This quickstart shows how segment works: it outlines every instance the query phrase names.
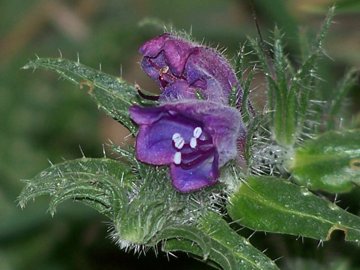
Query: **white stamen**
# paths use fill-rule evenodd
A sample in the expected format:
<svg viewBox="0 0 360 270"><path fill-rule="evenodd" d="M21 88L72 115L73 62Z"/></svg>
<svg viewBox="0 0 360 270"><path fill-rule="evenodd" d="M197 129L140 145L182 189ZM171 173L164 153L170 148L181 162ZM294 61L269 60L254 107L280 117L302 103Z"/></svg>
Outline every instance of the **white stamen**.
<svg viewBox="0 0 360 270"><path fill-rule="evenodd" d="M201 127L196 127L193 132L193 136L197 139L201 136L202 132L202 131Z"/></svg>
<svg viewBox="0 0 360 270"><path fill-rule="evenodd" d="M169 70L169 66L165 66L161 68L160 69L159 71L160 75L167 73Z"/></svg>
<svg viewBox="0 0 360 270"><path fill-rule="evenodd" d="M173 162L177 165L181 164L181 152L176 152L173 159Z"/></svg>
<svg viewBox="0 0 360 270"><path fill-rule="evenodd" d="M182 138L182 136L178 133L174 133L172 137L173 142L174 141L180 138Z"/></svg>
<svg viewBox="0 0 360 270"><path fill-rule="evenodd" d="M182 149L185 143L184 139L181 137L179 138L174 140L175 147L178 149Z"/></svg>
<svg viewBox="0 0 360 270"><path fill-rule="evenodd" d="M197 145L197 139L194 137L192 137L190 141L190 147L194 149Z"/></svg>

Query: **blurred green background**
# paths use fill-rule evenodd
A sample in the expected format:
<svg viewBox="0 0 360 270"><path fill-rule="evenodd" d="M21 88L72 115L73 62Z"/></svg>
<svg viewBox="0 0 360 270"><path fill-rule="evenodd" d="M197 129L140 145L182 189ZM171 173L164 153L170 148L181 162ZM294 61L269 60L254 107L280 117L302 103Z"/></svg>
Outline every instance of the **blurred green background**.
<svg viewBox="0 0 360 270"><path fill-rule="evenodd" d="M121 126L101 113L86 95L86 91L78 89L49 72L21 70L22 66L36 55L43 57L63 57L75 60L79 56L82 63L122 77L132 83L136 82L145 89L156 90L156 86L140 70L137 49L143 42L163 30L153 22L172 24L175 28L190 31L196 39L221 48L227 48L226 53L231 58L248 34L253 37L257 35L250 1L240 0L187 0L179 1L157 0L77 0L69 1L22 0L0 1L0 270L47 269L144 269L155 267L159 269L210 269L196 261L180 254L178 259L159 254L157 260L151 250L148 257L128 255L118 249L107 236L107 220L90 209L71 202L64 204L53 218L46 213L47 198L40 199L23 210L17 206L16 199L23 185L20 179L30 178L53 162L82 157L80 147L86 156L97 157L102 155L103 146L109 139L121 145L127 133ZM283 269L360 269L360 262L355 250L351 245L343 243L341 236L316 249L318 243L310 240L301 241L291 237L265 236L259 232L253 238L253 244L262 249L269 248L267 254L274 259L284 256L279 262ZM324 0L283 1L279 0L253 0L262 33L266 39L276 23L284 32L289 50L295 62L299 54L298 31L304 30L314 33L318 30L328 7L334 1ZM334 85L348 67L353 66L360 68L360 0L344 0L338 1L339 10L325 46L331 59L325 59L320 74L326 82L323 92L326 98L326 87ZM360 96L358 87L352 91L349 100L353 126L359 126L360 118L358 114ZM341 206L348 207L351 212L359 215L360 203L358 190L342 197ZM261 103L261 84L253 96Z"/></svg>

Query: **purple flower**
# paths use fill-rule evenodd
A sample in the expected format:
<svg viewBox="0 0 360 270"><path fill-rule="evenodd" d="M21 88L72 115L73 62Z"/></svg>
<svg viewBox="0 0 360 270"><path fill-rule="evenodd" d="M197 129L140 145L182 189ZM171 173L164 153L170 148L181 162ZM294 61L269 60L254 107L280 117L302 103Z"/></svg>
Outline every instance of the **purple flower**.
<svg viewBox="0 0 360 270"><path fill-rule="evenodd" d="M179 192L190 192L215 184L219 178L221 166L230 160L241 156L238 152L243 152L246 132L244 128L240 111L228 106L230 92L235 88L241 103L242 91L235 74L228 62L218 53L214 50L169 34L164 34L145 43L139 50L144 56L141 65L145 72L152 78L158 82L162 91L160 98L160 107L149 107L131 106L130 111L130 116L139 126L139 131L136 142L136 158L142 162L154 165L169 165L172 184ZM204 96L205 100L198 100L196 96L197 90Z"/></svg>
<svg viewBox="0 0 360 270"><path fill-rule="evenodd" d="M149 107L131 106L130 111L130 117L140 126L136 142L136 158L145 163L156 165L169 165L172 182L173 186L180 192L190 192L216 183L219 176L219 169L228 161L237 157L237 139L246 137L240 112L233 108L215 102L194 100L186 100L182 101L167 103L157 107Z"/></svg>
<svg viewBox="0 0 360 270"><path fill-rule="evenodd" d="M160 100L172 101L180 99L194 99L197 90L208 100L224 104L228 104L229 95L232 89L236 87L238 92L238 96L242 97L242 90L235 74L229 63L217 52L213 49L191 42L170 34L166 33L146 42L140 49L140 53L144 56L141 63L142 68L150 77L158 82L161 88L162 92Z"/></svg>

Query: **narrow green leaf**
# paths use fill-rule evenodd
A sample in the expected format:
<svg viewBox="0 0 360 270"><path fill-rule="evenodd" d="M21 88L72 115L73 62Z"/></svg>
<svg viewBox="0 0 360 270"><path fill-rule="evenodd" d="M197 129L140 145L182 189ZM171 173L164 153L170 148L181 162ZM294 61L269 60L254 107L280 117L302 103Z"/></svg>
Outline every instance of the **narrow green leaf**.
<svg viewBox="0 0 360 270"><path fill-rule="evenodd" d="M184 251L202 257L204 261L207 259L210 253L211 249L211 240L205 235L197 228L193 225L179 225L167 228L166 228L157 236L156 241L161 241L159 240L165 241L163 246L163 250L167 252L174 251ZM191 243L191 245L184 250L185 246L184 243ZM174 239L178 240L176 242L170 241Z"/></svg>
<svg viewBox="0 0 360 270"><path fill-rule="evenodd" d="M298 30L300 54L301 56L301 62L305 62L311 52L310 43L310 37L309 37L307 32L306 29L302 28L299 28Z"/></svg>
<svg viewBox="0 0 360 270"><path fill-rule="evenodd" d="M262 122L267 119L262 114L258 114L251 120L247 127L247 132L244 155L245 158L248 163L251 163L251 160L255 158L254 157L253 153L254 147L253 147L255 142L254 139L256 134L259 130L262 125L266 125Z"/></svg>
<svg viewBox="0 0 360 270"><path fill-rule="evenodd" d="M298 44L297 39L297 33L298 25L288 6L286 1L278 0L269 1L267 0L254 0L255 4L262 10L266 10L266 15L270 22L273 22L281 26L284 32L289 38L288 42L289 42L292 48L297 48Z"/></svg>
<svg viewBox="0 0 360 270"><path fill-rule="evenodd" d="M247 57L253 53L246 51L246 42L240 48L235 59L235 72L243 92L239 93L237 88L233 88L229 96L229 105L232 107L236 107L241 109L242 116L244 123L248 123L254 116L253 109L250 100L251 84L255 75L255 66L251 68L251 64L247 61Z"/></svg>
<svg viewBox="0 0 360 270"><path fill-rule="evenodd" d="M297 114L299 113L297 109L297 96L294 89L291 85L287 75L294 72L284 52L281 34L278 28L275 28L274 35L274 46L273 44L274 59L272 60L269 58L256 40L249 40L256 53L262 68L263 68L267 82L268 104L268 108L271 121L271 129L273 136L277 143L283 146L292 146L295 142L298 129L297 122Z"/></svg>
<svg viewBox="0 0 360 270"><path fill-rule="evenodd" d="M166 237L160 233L167 228L167 238L171 232L169 228L177 228L176 234L172 231L172 238L183 237L184 232L177 227L186 224L192 224L215 203L211 193L216 192L216 187L195 193L183 194L175 191L169 180L168 169L161 167L150 166L138 163L134 159L132 151L123 149L122 151L118 150L124 160L122 162L104 158L93 159L89 158L83 158L54 165L40 173L32 179L26 181L26 185L19 197L19 206L24 207L27 202L41 195L50 195L50 201L49 211L54 214L57 206L64 201L70 199L86 204L109 218L112 224L110 231L111 237L121 248L139 251L141 245L153 246ZM193 232L191 238L204 252L204 256L209 253L207 249L207 244ZM192 233L188 231L187 235Z"/></svg>
<svg viewBox="0 0 360 270"><path fill-rule="evenodd" d="M267 54L265 50L262 46L261 42L259 40L248 37L248 39L252 48L254 51L259 60L260 65L264 72L266 73L270 73L272 70L272 63Z"/></svg>
<svg viewBox="0 0 360 270"><path fill-rule="evenodd" d="M287 87L288 81L287 83L286 73L288 72L287 67L287 63L286 58L284 54L284 49L282 43L282 36L280 30L276 27L275 26L274 35L274 44L273 48L274 52L274 69L276 77L276 82L277 82L280 93L280 97L284 100L287 94Z"/></svg>
<svg viewBox="0 0 360 270"><path fill-rule="evenodd" d="M232 219L247 227L255 230L278 233L283 233L323 240L329 240L334 231L339 230L343 232L347 241L353 241L359 244L360 238L360 218L354 215L349 213L330 202L313 194L305 188L296 185L278 178L272 177L250 176L247 180L239 189L236 193L232 195L227 206L228 212Z"/></svg>
<svg viewBox="0 0 360 270"><path fill-rule="evenodd" d="M66 200L70 199L83 202L108 217L112 217L115 205L119 202L127 203L128 199L124 193L125 187L129 188L134 177L131 172L131 167L111 159L101 158L82 158L76 160L63 162L62 164L53 165L30 180L26 180L26 185L19 197L19 203L21 207L25 206L27 202L41 195L50 195L50 202L49 211L53 214L60 203Z"/></svg>
<svg viewBox="0 0 360 270"><path fill-rule="evenodd" d="M357 0L341 0L336 2L336 8L338 12L350 14L348 13L355 13L355 14L360 12L360 2Z"/></svg>
<svg viewBox="0 0 360 270"><path fill-rule="evenodd" d="M63 78L77 85L81 88L85 86L88 87L88 94L94 99L100 109L101 108L106 113L120 122L134 134L136 130L135 125L130 121L128 110L131 105L138 103L138 97L136 88L134 86L130 85L120 78L109 75L98 70L93 69L80 63L60 58L38 58L24 65L23 69L34 69L41 68L53 71L59 74Z"/></svg>
<svg viewBox="0 0 360 270"><path fill-rule="evenodd" d="M172 238L167 240L163 242L162 250L165 252L183 252L189 254L194 258L204 263L204 262L208 265L211 266L216 269L223 269L217 264L209 260L204 261L203 253L203 252L200 247L195 244L191 241L183 239L177 238Z"/></svg>
<svg viewBox="0 0 360 270"><path fill-rule="evenodd" d="M330 131L312 140L308 140L300 147L295 150L294 158L289 166L291 172L297 182L314 190L322 190L336 193L349 191L356 185L360 185L360 130L349 130L347 131Z"/></svg>
<svg viewBox="0 0 360 270"><path fill-rule="evenodd" d="M245 269L278 269L274 262L267 257L260 251L254 247L244 238L239 235L229 227L225 220L219 215L212 212L209 212L202 217L201 217L197 226L197 227L190 230L186 229L180 234L175 232L174 236L178 236L176 241L168 240L165 244L164 249L167 251L174 251L179 250L191 253L197 256L202 256L204 260L208 260L212 261L225 270ZM195 243L197 245L191 245L191 242ZM204 244L208 246L204 250Z"/></svg>
<svg viewBox="0 0 360 270"><path fill-rule="evenodd" d="M282 129L286 130L286 139L287 145L294 145L298 136L298 133L300 129L298 126L298 105L296 93L292 86L290 87L287 94L285 105L285 125Z"/></svg>
<svg viewBox="0 0 360 270"><path fill-rule="evenodd" d="M288 75L294 73L288 59L284 53L284 48L282 44L282 35L280 30L275 26L274 35L274 64L276 79L272 83L276 85L276 94L274 118L274 133L276 141L281 145L286 146L290 146L294 144L297 136L297 116L298 112L297 109L296 94L292 87L288 78Z"/></svg>
<svg viewBox="0 0 360 270"><path fill-rule="evenodd" d="M235 72L238 77L238 79L240 82L243 78L243 72L247 69L248 65L245 60L247 54L245 50L246 48L246 43L245 43L241 45L239 50L237 53L235 60L234 66Z"/></svg>
<svg viewBox="0 0 360 270"><path fill-rule="evenodd" d="M254 116L252 112L251 111L251 105L252 107L250 100L251 84L253 79L255 75L255 72L253 68L252 70L250 70L243 84L243 94L241 102L241 108L242 116L244 123L249 123L250 119L252 119Z"/></svg>
<svg viewBox="0 0 360 270"><path fill-rule="evenodd" d="M331 25L332 24L335 13L335 6L331 6L333 7L329 8L328 12L320 30L313 44L314 49L315 53L319 55L321 52L322 54L323 47L323 43Z"/></svg>
<svg viewBox="0 0 360 270"><path fill-rule="evenodd" d="M328 127L329 130L334 129L337 118L339 118L339 114L343 105L344 101L344 100L349 92L356 83L358 79L359 75L359 70L353 69L351 69L344 77L341 81L339 85L336 89L336 94L332 101L329 112L329 116Z"/></svg>
<svg viewBox="0 0 360 270"><path fill-rule="evenodd" d="M244 238L231 229L222 217L214 213L210 212L202 217L199 222L199 229L211 238L211 249L209 257L212 260L221 265L224 270L231 269L278 269L274 262L272 261L261 252L254 247Z"/></svg>

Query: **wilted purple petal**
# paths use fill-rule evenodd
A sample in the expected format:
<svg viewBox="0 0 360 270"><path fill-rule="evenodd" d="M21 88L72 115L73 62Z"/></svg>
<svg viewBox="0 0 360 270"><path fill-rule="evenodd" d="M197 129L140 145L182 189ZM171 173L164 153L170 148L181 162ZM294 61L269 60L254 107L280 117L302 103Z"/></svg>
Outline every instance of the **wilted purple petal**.
<svg viewBox="0 0 360 270"><path fill-rule="evenodd" d="M171 84L166 87L165 88L161 95L161 100L174 101L176 101L190 97L194 97L194 90L188 87L188 83L183 80L179 80Z"/></svg>
<svg viewBox="0 0 360 270"><path fill-rule="evenodd" d="M148 41L142 45L139 51L144 57L142 65L146 73L152 69L157 72L157 76L151 76L154 80L158 79L159 71L163 68L167 67L170 69L170 73L177 77L181 77L184 69L185 64L193 46L190 42L184 41L169 34L166 33Z"/></svg>
<svg viewBox="0 0 360 270"><path fill-rule="evenodd" d="M144 56L141 65L145 72L152 78L158 82L164 94L160 98L165 101L170 95L171 99L175 96L185 99L191 99L195 98L195 92L200 91L205 98L212 101L227 104L229 95L232 89L236 87L238 92L238 96L242 97L242 90L238 82L235 74L229 63L219 53L212 49L186 40L167 33L146 42L140 49L140 53ZM171 93L175 88L176 94ZM180 83L181 87L174 85ZM178 92L182 90L187 90L183 92ZM182 86L186 83L186 87Z"/></svg>
<svg viewBox="0 0 360 270"><path fill-rule="evenodd" d="M219 168L231 159L234 159L237 155L237 139L244 137L245 131L242 122L240 112L232 108L214 102L191 100L193 101L168 103L158 107L152 108L144 108L137 106L130 107L130 116L140 127L136 143L136 155L139 160L146 163L158 165L170 165L172 181L173 185L181 192L186 192L198 189L216 183L219 173Z"/></svg>

